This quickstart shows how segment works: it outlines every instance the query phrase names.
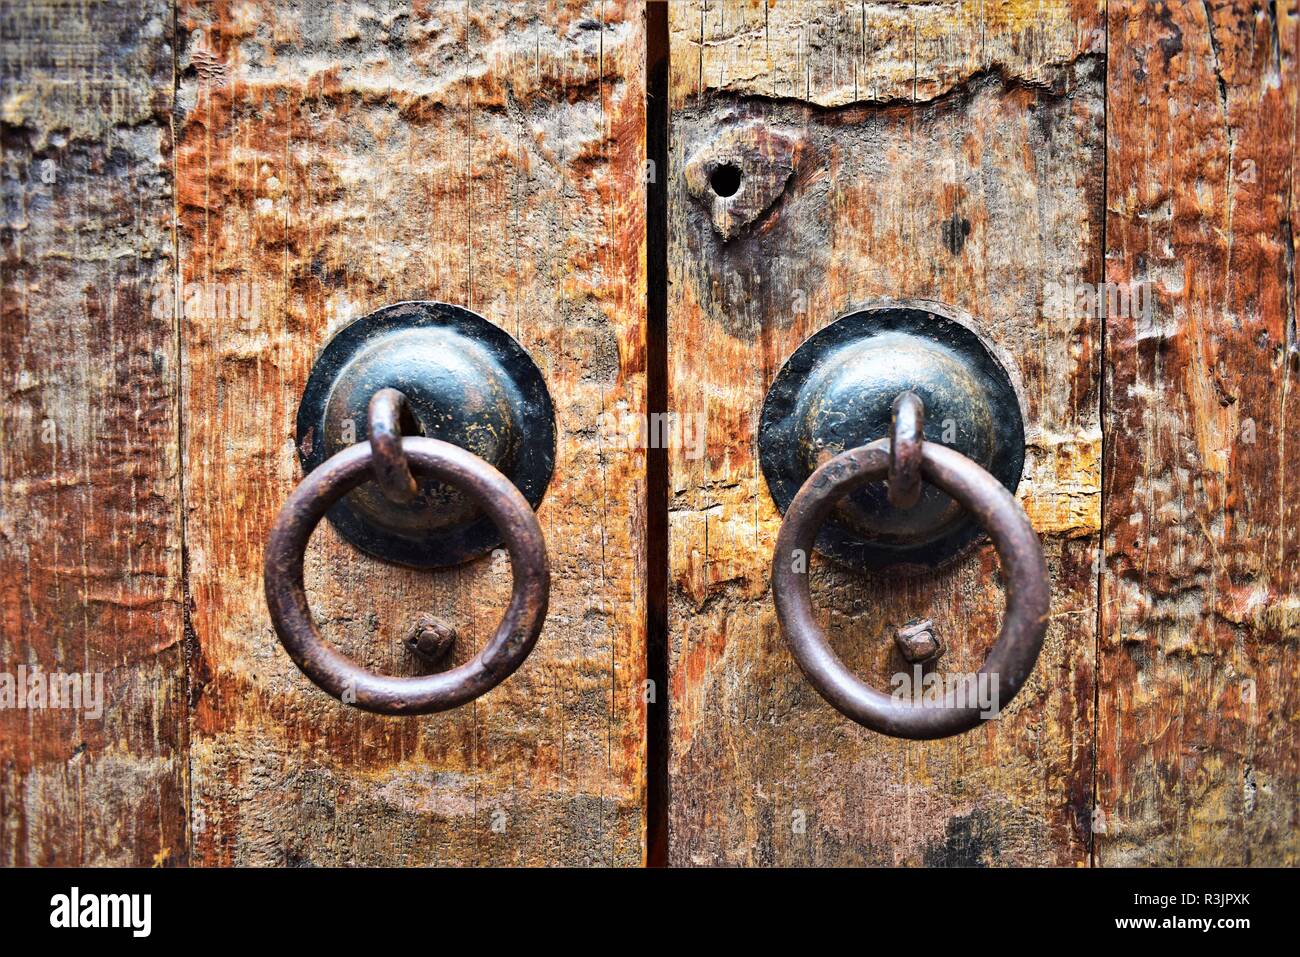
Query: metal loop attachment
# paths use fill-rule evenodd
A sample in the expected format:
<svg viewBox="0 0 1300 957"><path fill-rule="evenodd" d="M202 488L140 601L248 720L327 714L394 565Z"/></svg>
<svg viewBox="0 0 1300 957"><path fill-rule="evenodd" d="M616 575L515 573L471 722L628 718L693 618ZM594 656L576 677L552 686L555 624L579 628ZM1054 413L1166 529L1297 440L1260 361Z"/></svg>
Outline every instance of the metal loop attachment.
<svg viewBox="0 0 1300 957"><path fill-rule="evenodd" d="M892 406L890 452L890 464L887 482L888 500L897 508L910 508L918 502L922 491L921 476L922 444L924 440L924 405L915 392L907 391L898 395Z"/></svg>
<svg viewBox="0 0 1300 957"><path fill-rule="evenodd" d="M384 387L374 394L368 403L368 437L374 459L372 469L374 479L389 500L401 504L411 502L418 494L418 487L402 449L400 416L407 400L399 390Z"/></svg>
<svg viewBox="0 0 1300 957"><path fill-rule="evenodd" d="M1050 602L1048 574L1041 547L1025 513L1003 485L975 462L955 450L921 439L922 410L913 409L905 393L895 405L894 436L845 451L826 462L809 477L790 503L779 532L773 560L772 587L781 632L802 671L822 696L840 712L861 725L886 735L914 739L935 739L967 731L1008 704L1024 684L1038 657L1047 627ZM996 699L992 712L963 682L945 684L949 691L941 702L898 700L863 683L836 655L814 617L807 564L820 528L838 501L869 483L888 478L891 492L907 490L912 456L919 460L919 476L942 490L972 514L991 538L1001 562L1006 592L1006 608L999 637L976 676L951 676L985 681Z"/></svg>
<svg viewBox="0 0 1300 957"><path fill-rule="evenodd" d="M534 647L547 614L550 580L548 558L540 526L530 504L510 480L484 459L453 444L426 437L405 437L392 444L382 435L378 442L359 442L336 454L308 474L290 496L273 525L263 566L267 601L277 635L295 663L319 687L339 699L364 710L391 715L413 715L443 711L465 704L490 690L516 670ZM414 677L381 676L360 666L323 640L311 616L304 586L304 553L313 530L336 501L368 480L402 477L397 465L458 487L477 504L501 532L512 563L513 589L509 605L491 640L472 660L443 673ZM371 424L392 425L401 405L388 396L371 406Z"/></svg>

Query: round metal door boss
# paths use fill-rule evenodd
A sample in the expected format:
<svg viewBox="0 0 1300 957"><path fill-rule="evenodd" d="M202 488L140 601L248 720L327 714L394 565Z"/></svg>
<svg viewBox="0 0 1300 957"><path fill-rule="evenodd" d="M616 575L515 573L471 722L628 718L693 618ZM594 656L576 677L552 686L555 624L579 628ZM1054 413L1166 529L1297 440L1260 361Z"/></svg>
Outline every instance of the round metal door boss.
<svg viewBox="0 0 1300 957"><path fill-rule="evenodd" d="M406 398L399 423L401 436L434 438L464 448L488 462L509 479L532 508L539 506L554 471L556 440L553 404L540 370L520 344L505 331L466 308L438 302L416 301L388 305L347 325L327 342L314 365L297 412L297 445L304 473L310 473L335 454L369 438L368 404L379 390L395 389ZM414 567L435 568L457 565L487 553L503 543L502 533L471 496L430 474L416 474L416 491L409 498L387 494L378 482L365 483L348 491L326 514L343 539L374 557Z"/></svg>
<svg viewBox="0 0 1300 957"><path fill-rule="evenodd" d="M895 400L904 392L916 393L925 406L923 442L953 449L982 467L1014 494L1023 470L1025 437L1020 403L1007 369L972 329L947 307L931 302L906 301L875 305L850 312L805 340L781 368L764 401L759 430L760 465L773 499L783 515L809 476L834 456L891 434ZM861 570L889 567L935 568L952 560L984 532L975 517L935 484L923 483L917 503L905 509L892 504L884 482L862 486L836 504L816 538L816 551L841 564Z"/></svg>

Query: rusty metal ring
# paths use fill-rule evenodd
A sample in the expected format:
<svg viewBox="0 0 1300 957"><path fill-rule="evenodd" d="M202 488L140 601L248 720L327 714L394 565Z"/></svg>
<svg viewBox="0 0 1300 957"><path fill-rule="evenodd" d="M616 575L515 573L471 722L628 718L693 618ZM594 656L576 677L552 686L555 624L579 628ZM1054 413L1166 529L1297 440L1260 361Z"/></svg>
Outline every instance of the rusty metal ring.
<svg viewBox="0 0 1300 957"><path fill-rule="evenodd" d="M921 494L921 465L923 453L925 411L922 401L915 392L905 391L896 396L892 406L890 448L890 461L887 482L888 501L897 508L909 508L916 504Z"/></svg>
<svg viewBox="0 0 1300 957"><path fill-rule="evenodd" d="M382 388L372 396L368 404L368 437L373 455L372 471L374 479L389 500L401 504L411 502L418 494L418 487L401 446L400 414L407 401L402 392L392 388Z"/></svg>
<svg viewBox="0 0 1300 957"><path fill-rule="evenodd" d="M811 474L790 504L778 535L773 563L772 586L781 631L803 673L825 699L847 717L868 728L887 735L913 739L933 739L957 734L976 726L986 712L977 704L958 702L953 691L940 703L897 701L859 680L837 657L814 618L806 565L819 529L839 500L870 482L886 478L890 464L888 438L840 453ZM1050 604L1048 575L1040 544L1023 510L1000 482L963 454L933 442L922 444L921 475L971 512L991 538L1001 560L1006 592L1006 606L1001 631L978 674L996 677L999 709L1009 703L1032 671L1044 639Z"/></svg>
<svg viewBox="0 0 1300 957"><path fill-rule="evenodd" d="M348 492L372 478L373 453L368 442L359 443L339 452L305 477L282 508L271 531L264 564L266 597L277 635L295 663L317 685L336 698L367 711L395 715L424 714L452 709L481 696L515 671L534 647L546 616L550 581L548 558L540 526L530 504L505 476L483 459L455 445L425 437L403 437L400 450L417 471L461 488L501 530L511 561L514 588L506 612L490 641L473 660L444 673L415 677L386 676L367 671L326 643L317 631L308 606L303 577L304 552L312 532L331 506Z"/></svg>

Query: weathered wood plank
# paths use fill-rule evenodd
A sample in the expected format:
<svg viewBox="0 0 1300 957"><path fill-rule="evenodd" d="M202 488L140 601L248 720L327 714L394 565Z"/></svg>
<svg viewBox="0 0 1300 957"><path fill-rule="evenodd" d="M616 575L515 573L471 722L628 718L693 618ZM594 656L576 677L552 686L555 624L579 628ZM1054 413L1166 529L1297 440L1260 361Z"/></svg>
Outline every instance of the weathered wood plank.
<svg viewBox="0 0 1300 957"><path fill-rule="evenodd" d="M173 264L170 112L172 101L171 5L146 2L31 2L6 4L0 14L0 198L0 620L0 865L144 865L187 861L184 741L185 714L178 504L175 325L170 303ZM81 708L53 708L50 678L82 675ZM19 668L25 672L24 706L17 707Z"/></svg>
<svg viewBox="0 0 1300 957"><path fill-rule="evenodd" d="M1100 275L1102 246L1103 92L1100 21L1091 3L856 4L711 2L672 5L669 344L671 408L706 416L708 450L696 460L687 448L672 451L670 496L671 858L678 864L1067 864L1087 861L1091 786L1099 488L1099 321L1044 304L1048 287ZM882 297L933 299L964 309L1013 371L1023 395L1030 448L1019 498L1043 537L1054 583L1053 619L1035 675L1000 721L944 742L906 743L872 734L843 719L806 683L780 638L767 582L779 518L758 468L755 428L766 388L797 344L855 304ZM886 634L914 615L930 615L952 644L949 670L975 670L992 640L1002 605L994 555L985 546L943 573L898 582L815 564L813 594L841 657L879 688L901 667ZM792 142L789 178L777 176L772 202L747 224L714 226L705 189L691 193L682 170L698 149L747 123L778 132ZM782 159L759 151L741 174L768 177Z"/></svg>
<svg viewBox="0 0 1300 957"><path fill-rule="evenodd" d="M1300 859L1300 753L1295 736L1300 684L1296 647L1300 632L1300 357L1296 344L1297 59L1300 24L1294 3L1214 2L1159 5L1113 1L1109 6L1107 278L1118 284L1146 283L1154 292L1151 312L1110 316L1106 334L1105 573L1103 581L1097 784L1099 863L1117 865L1295 865Z"/></svg>
<svg viewBox="0 0 1300 957"><path fill-rule="evenodd" d="M825 107L889 100L928 101L939 97L980 72L998 67L1027 84L1052 84L1063 66L1084 50L1099 53L1104 49L1104 26L1091 3L1056 0L917 0L864 2L713 0L696 3L672 3L671 38L675 57L671 93L675 103L714 91L743 96L796 100Z"/></svg>
<svg viewBox="0 0 1300 957"><path fill-rule="evenodd" d="M183 281L252 289L257 307L240 316L199 311L184 321L188 547L194 630L193 785L196 859L205 863L510 864L635 864L643 860L644 718L644 455L602 445L601 413L644 408L644 53L642 11L637 4L382 3L363 6L258 2L235 5L183 2L178 172ZM314 356L331 333L352 318L403 299L439 299L466 305L512 332L539 363L557 406L559 446L556 474L539 513L552 561L551 611L538 646L517 674L469 707L427 718L386 719L357 712L318 692L294 667L272 633L261 590L262 548L272 519L299 477L293 449L293 416ZM484 643L507 600L511 575L504 554L436 575L391 567L356 553L323 527L310 548L307 588L325 635L367 666L399 675L417 672L399 640L417 614L433 611L459 628L458 662Z"/></svg>

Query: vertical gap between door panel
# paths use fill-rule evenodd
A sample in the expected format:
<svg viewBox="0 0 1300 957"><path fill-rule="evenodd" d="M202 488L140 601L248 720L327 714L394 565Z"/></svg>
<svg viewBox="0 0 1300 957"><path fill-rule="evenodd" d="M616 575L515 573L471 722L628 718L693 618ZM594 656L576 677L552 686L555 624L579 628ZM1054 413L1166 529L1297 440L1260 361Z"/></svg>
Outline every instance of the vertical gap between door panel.
<svg viewBox="0 0 1300 957"><path fill-rule="evenodd" d="M1108 364L1106 333L1106 310L1102 309L1100 319L1099 366L1099 474L1100 520L1096 546L1095 563L1096 574L1095 593L1096 610L1094 644L1093 703L1091 736L1092 754L1091 808L1087 826L1087 859L1090 867L1097 867L1095 826L1098 819L1099 786L1098 777L1099 758L1100 692L1102 677L1102 658L1104 618L1103 607L1106 562L1105 549L1107 516L1105 491L1106 459ZM1109 82L1109 1L1102 5L1103 26L1102 155L1101 213L1100 243L1101 249L1099 283L1107 280L1107 227L1109 203L1108 180L1109 134L1108 102Z"/></svg>
<svg viewBox="0 0 1300 957"><path fill-rule="evenodd" d="M172 246L174 382L175 394L174 402L177 481L177 502L176 509L181 595L181 658L184 705L180 730L183 804L181 810L183 816L185 842L184 863L193 866L198 855L195 845L191 747L193 711L196 701L192 663L199 653L198 639L193 622L190 580L190 561L187 531L188 511L186 507L186 409L184 401L184 324L182 311L184 276L181 255L179 195L179 153L180 113L176 106L180 98L180 72L181 18L178 1L171 4L172 60L170 129L171 143L172 205L171 234Z"/></svg>
<svg viewBox="0 0 1300 957"><path fill-rule="evenodd" d="M668 764L669 730L667 616L668 593L668 449L653 441L646 443L646 630L647 678L651 694L647 695L646 806L646 863L651 867L666 866L668 848ZM668 100L668 3L650 0L646 5L646 143L647 155L646 198L646 248L647 264L646 307L647 417L661 415L668 410L667 238ZM649 418L647 435L657 434Z"/></svg>

